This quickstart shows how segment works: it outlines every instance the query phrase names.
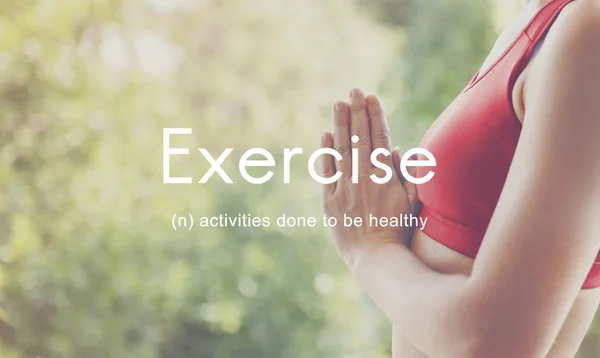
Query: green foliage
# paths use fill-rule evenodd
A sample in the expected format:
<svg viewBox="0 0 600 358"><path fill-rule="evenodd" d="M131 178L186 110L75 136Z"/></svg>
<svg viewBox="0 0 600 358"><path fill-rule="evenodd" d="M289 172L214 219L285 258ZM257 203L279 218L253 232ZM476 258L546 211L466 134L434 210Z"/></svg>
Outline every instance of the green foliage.
<svg viewBox="0 0 600 358"><path fill-rule="evenodd" d="M321 129L329 122L330 102L356 82L375 87L389 52L389 34L340 1L275 6L269 1L210 1L176 8L164 2L100 1L3 3L0 18L0 66L5 74L0 83L0 204L0 357L143 357L319 357L363 349L375 357L383 348L382 340L366 337L364 329L380 330L364 322L381 319L358 304L363 298L337 259L321 229L235 228L174 231L169 222L174 213L191 213L196 216L247 213L263 216L292 215L319 215L317 186L307 180L305 165L299 162L293 166L294 184L284 185L281 179L263 186L221 184L216 177L205 185L174 186L162 184L162 127L193 127L193 137L174 139L174 145L192 148L189 158L173 158L173 175L190 175L197 181L207 166L195 148L204 146L216 154L226 147L243 148L258 146L280 149L283 143L304 147L317 145ZM293 142L279 134L296 133ZM362 44L371 42L368 54Z"/></svg>
<svg viewBox="0 0 600 358"><path fill-rule="evenodd" d="M359 0L358 4L368 11L369 14L373 16L378 21L388 26L397 27L405 26L410 20L413 15L413 10L418 0Z"/></svg>
<svg viewBox="0 0 600 358"><path fill-rule="evenodd" d="M203 216L248 214L274 218L281 214L320 217L317 188L306 172L306 155L292 163L292 184L283 184L280 166L269 184L253 186L232 175L235 185L224 184L216 175L205 185L196 184L208 166L196 149L203 146L216 156L227 146L235 149L225 166L230 174L236 170L236 160L246 148L261 146L281 154L281 147L302 147L307 154L317 147L321 131L330 126L330 104L355 86L379 91L400 121L391 123L397 134L411 128L412 137L397 135L403 142L414 141L476 69L491 41L487 3L470 1L371 1L360 6L344 0L274 2L270 0L186 1L178 0L0 1L0 210L0 358L121 358L338 357L357 353L374 358L387 356L389 349L388 326L339 261L321 228L200 228L173 231L170 220L173 214ZM172 146L190 148L190 156L172 156L171 175L193 177L194 185L162 184L162 129L166 127L192 127L193 136L172 138Z"/></svg>
<svg viewBox="0 0 600 358"><path fill-rule="evenodd" d="M490 20L491 4L487 1L458 0L454 1L439 1L432 4L416 0L413 10L413 15L407 26L403 60L404 70L404 82L407 88L402 102L411 116L419 116L430 122L449 104L481 65L492 45L496 35Z"/></svg>
<svg viewBox="0 0 600 358"><path fill-rule="evenodd" d="M394 13L394 0L377 0L369 3L379 9L378 16L392 16L400 20L395 25L403 25L403 45L396 60L389 69L388 74L382 82L382 92L389 97L387 102L391 110L391 119L399 121L397 125L392 124L393 136L402 143L404 147L418 146L418 141L427 128L460 91L481 65L492 46L497 34L491 21L492 5L489 1L458 0L433 2L414 0L399 1L404 16L400 17Z"/></svg>

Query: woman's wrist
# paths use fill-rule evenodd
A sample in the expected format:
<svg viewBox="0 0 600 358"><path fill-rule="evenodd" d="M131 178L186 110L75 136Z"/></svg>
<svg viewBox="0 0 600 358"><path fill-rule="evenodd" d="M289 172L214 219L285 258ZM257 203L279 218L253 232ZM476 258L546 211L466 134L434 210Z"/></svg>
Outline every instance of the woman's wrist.
<svg viewBox="0 0 600 358"><path fill-rule="evenodd" d="M354 275L356 275L363 265L362 264L369 261L369 257L379 251L391 247L401 247L408 250L409 236L401 232L389 231L365 234L364 238L356 241L356 246L354 246L350 252L346 253L343 258L350 271Z"/></svg>

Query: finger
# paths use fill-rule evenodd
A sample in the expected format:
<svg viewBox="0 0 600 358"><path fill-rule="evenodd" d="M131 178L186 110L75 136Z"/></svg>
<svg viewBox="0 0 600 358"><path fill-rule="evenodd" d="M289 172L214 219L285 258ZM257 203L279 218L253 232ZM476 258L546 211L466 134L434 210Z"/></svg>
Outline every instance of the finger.
<svg viewBox="0 0 600 358"><path fill-rule="evenodd" d="M321 155L322 176L328 179L333 177L337 173L336 169L335 158L330 155ZM334 141L333 134L329 132L325 132L322 137L321 142L321 148L333 149L333 143ZM324 197L330 196L334 193L336 186L336 181L328 184L323 184L323 193Z"/></svg>
<svg viewBox="0 0 600 358"><path fill-rule="evenodd" d="M391 145L390 134L388 124L383 107L378 97L374 95L370 95L366 97L367 105L367 112L370 122L370 132L372 149L383 148L391 152ZM388 165L392 165L392 158L389 156L380 161Z"/></svg>
<svg viewBox="0 0 600 358"><path fill-rule="evenodd" d="M342 160L336 162L336 171L341 172L343 177L348 178L351 176L351 154L350 127L349 107L347 102L337 102L334 106L334 124L333 145L335 150L342 156Z"/></svg>
<svg viewBox="0 0 600 358"><path fill-rule="evenodd" d="M350 94L351 124L352 148L357 150L357 157L358 158L354 158L358 167L358 173L369 173L372 167L370 157L372 151L371 142L369 123L366 110L366 99L362 90L358 89L353 89Z"/></svg>
<svg viewBox="0 0 600 358"><path fill-rule="evenodd" d="M406 180L402 174L400 168L402 154L400 149L399 147L395 147L392 151L392 160L395 174L400 180L403 185L404 185Z"/></svg>

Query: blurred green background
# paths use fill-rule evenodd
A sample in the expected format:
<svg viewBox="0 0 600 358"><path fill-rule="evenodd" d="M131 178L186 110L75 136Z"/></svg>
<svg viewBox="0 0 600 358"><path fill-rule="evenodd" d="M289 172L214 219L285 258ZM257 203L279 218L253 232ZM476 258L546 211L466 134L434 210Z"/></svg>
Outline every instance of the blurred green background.
<svg viewBox="0 0 600 358"><path fill-rule="evenodd" d="M281 165L267 185L245 184L236 173L236 159L249 147L265 147L281 159L282 148L303 147L306 154L317 148L321 132L330 127L331 105L357 86L381 96L388 111L394 142L403 148L416 146L425 130L478 69L501 28L517 11L520 1L444 0L131 0L0 0L0 358L106 358L353 357L389 357L390 327L338 260L323 228L199 228L173 231L172 214L201 216L246 214L274 217L280 215L320 217L318 187L308 175L305 156L293 162L291 184L283 184ZM236 184L226 185L215 175L207 184L173 185L162 184L162 128L191 126L194 135L173 137L173 146L191 148L189 156L172 156L173 176L192 176L195 184L209 166L196 148L207 148L215 157L229 146L235 150L224 166ZM581 357L600 357L594 329L582 349Z"/></svg>

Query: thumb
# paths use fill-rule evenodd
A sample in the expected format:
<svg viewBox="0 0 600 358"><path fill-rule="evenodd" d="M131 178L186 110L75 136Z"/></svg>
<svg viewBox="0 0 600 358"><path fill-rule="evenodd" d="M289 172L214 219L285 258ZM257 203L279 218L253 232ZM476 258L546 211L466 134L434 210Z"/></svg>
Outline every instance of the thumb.
<svg viewBox="0 0 600 358"><path fill-rule="evenodd" d="M394 168L399 178L405 189L410 202L411 207L415 211L419 211L420 203L418 199L418 195L416 185L405 178L401 171L401 161L402 155L401 151L399 147L394 147L392 151L392 156ZM413 177L417 177L416 176L417 167L409 166L406 168L409 175ZM410 159L416 159L415 157Z"/></svg>
<svg viewBox="0 0 600 358"><path fill-rule="evenodd" d="M418 197L417 188L415 184L404 178L403 181L404 185L411 207L416 212L420 211L419 207L420 203ZM408 174L414 178L416 175L417 167L412 166L407 168Z"/></svg>
<svg viewBox="0 0 600 358"><path fill-rule="evenodd" d="M420 202L418 198L417 187L416 185L405 178L404 181L404 186L406 191L412 208L414 212L420 212ZM417 166L410 166L406 168L408 173L412 178L416 178L417 174ZM411 159L415 160L418 158L412 158Z"/></svg>
<svg viewBox="0 0 600 358"><path fill-rule="evenodd" d="M392 158L394 169L396 173L403 185L404 185L406 180L405 179L401 172L400 167L401 160L402 154L400 148L396 146L392 150Z"/></svg>

